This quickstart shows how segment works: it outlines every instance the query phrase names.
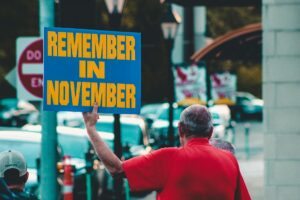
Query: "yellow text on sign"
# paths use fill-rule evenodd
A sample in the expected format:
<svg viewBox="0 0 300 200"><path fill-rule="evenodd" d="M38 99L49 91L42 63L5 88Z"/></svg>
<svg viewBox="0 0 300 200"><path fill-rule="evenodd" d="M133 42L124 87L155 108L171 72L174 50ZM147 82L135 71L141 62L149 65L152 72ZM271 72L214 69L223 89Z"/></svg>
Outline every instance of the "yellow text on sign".
<svg viewBox="0 0 300 200"><path fill-rule="evenodd" d="M97 66L97 64L95 61L91 61L81 60L79 62L79 77L82 78L92 78L95 76L96 78L103 79L105 78L105 63L100 61Z"/></svg>
<svg viewBox="0 0 300 200"><path fill-rule="evenodd" d="M55 81L47 80L47 92L46 90L47 98L47 105L60 105L67 106L65 105L80 106L84 106L86 107L93 106L95 101L100 106L105 108L114 108L112 107L121 108L136 108L136 101L135 96L136 92L136 88L134 84L112 83L81 82L67 81Z"/></svg>
<svg viewBox="0 0 300 200"><path fill-rule="evenodd" d="M136 42L134 36L126 35L99 34L91 33L83 33L63 32L47 31L48 37L47 44L48 48L47 55L50 56L80 58L92 59L95 58L99 59L122 60L136 60L136 55L135 48Z"/></svg>

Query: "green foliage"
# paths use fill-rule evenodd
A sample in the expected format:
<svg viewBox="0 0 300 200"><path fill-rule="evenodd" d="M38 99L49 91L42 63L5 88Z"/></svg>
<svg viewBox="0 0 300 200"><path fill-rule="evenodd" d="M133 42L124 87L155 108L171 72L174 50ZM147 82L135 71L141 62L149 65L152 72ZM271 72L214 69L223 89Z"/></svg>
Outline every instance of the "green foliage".
<svg viewBox="0 0 300 200"><path fill-rule="evenodd" d="M208 37L216 38L217 37L236 29L241 28L247 25L261 22L261 9L257 7L209 7L207 10L207 15Z"/></svg>
<svg viewBox="0 0 300 200"><path fill-rule="evenodd" d="M256 7L215 7L207 9L207 17L208 33L207 31L209 37L216 38L236 29L241 28L250 24L257 23L261 22L261 12L260 8ZM210 71L212 72L231 71L237 75L237 91L246 91L250 92L259 97L261 97L262 85L262 72L261 61L253 61L231 60L212 60L207 62Z"/></svg>

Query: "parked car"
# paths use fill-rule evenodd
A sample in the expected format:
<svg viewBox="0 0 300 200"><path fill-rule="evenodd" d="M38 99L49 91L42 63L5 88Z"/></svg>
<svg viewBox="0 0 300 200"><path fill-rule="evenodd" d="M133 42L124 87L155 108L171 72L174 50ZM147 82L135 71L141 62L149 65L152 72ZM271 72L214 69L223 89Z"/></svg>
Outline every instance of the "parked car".
<svg viewBox="0 0 300 200"><path fill-rule="evenodd" d="M67 155L71 156L71 163L76 169L74 174L75 176L75 182L73 192L74 190L74 199L81 199L85 198L86 194L86 169L85 154L90 148L89 141L85 130L81 128L74 128L62 126L57 126L58 140L58 144L61 148L61 155ZM94 164L94 170L92 174L93 197L100 198L102 194L103 190L102 184L104 183L105 174L103 166L101 162L95 161ZM35 132L41 135L41 125L26 125L22 127L22 131L28 131ZM101 133L101 137L105 139L111 137L112 133Z"/></svg>
<svg viewBox="0 0 300 200"><path fill-rule="evenodd" d="M219 113L213 112L211 112L211 114L213 122L213 127L214 127L213 131L212 138L224 138L226 133L226 127L224 121L224 120Z"/></svg>
<svg viewBox="0 0 300 200"><path fill-rule="evenodd" d="M227 129L230 125L231 121L231 113L230 108L226 105L214 105L210 107L209 108L210 113L215 114L216 114L220 117L222 121L220 121L220 124L223 124Z"/></svg>
<svg viewBox="0 0 300 200"><path fill-rule="evenodd" d="M145 120L141 117L137 115L121 115L120 118L121 141L123 145L123 158L126 159L141 155L144 155L150 152L151 150L150 144L147 132L146 124ZM114 119L113 115L101 115L96 125L96 128L98 132L102 131L107 132L114 132ZM106 172L105 180L105 184L103 184L104 195L103 199L107 199L108 197L112 195L113 189L113 180L111 176ZM113 151L114 147L114 134L106 135L105 139L101 134L101 136L104 140ZM148 194L144 192L142 193L132 193L132 195L140 195L142 196Z"/></svg>
<svg viewBox="0 0 300 200"><path fill-rule="evenodd" d="M81 127L83 126L83 122L82 113L80 112L74 112L64 111L61 111L57 112L57 122L59 126L77 127Z"/></svg>
<svg viewBox="0 0 300 200"><path fill-rule="evenodd" d="M121 128L120 126L121 134L121 141L123 145L123 150L125 158L129 158L138 155L142 154L142 153L138 151L149 151L150 144L148 136L147 127L145 120L141 117L137 115L122 115L120 116L120 120ZM96 127L97 131L110 132L114 133L114 119L113 115L101 115L96 125Z"/></svg>
<svg viewBox="0 0 300 200"><path fill-rule="evenodd" d="M145 120L149 129L151 128L154 121L156 120L163 105L162 103L155 103L151 104L146 104L141 107L141 111L140 114Z"/></svg>
<svg viewBox="0 0 300 200"><path fill-rule="evenodd" d="M27 123L28 122L28 118L31 113L37 112L36 108L33 105L26 101L13 98L7 98L3 99L0 99L0 125L5 126L21 126Z"/></svg>
<svg viewBox="0 0 300 200"><path fill-rule="evenodd" d="M232 114L236 120L241 120L245 119L250 118L262 119L263 106L264 104L263 100L258 98L251 94L247 92L237 92L236 97L236 105L232 107Z"/></svg>

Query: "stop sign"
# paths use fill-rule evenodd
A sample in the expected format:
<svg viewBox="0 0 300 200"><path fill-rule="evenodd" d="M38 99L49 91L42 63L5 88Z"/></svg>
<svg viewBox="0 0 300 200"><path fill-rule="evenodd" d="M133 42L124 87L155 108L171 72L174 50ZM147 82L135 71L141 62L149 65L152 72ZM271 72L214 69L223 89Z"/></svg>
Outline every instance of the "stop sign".
<svg viewBox="0 0 300 200"><path fill-rule="evenodd" d="M33 41L26 46L24 48L20 53L18 62L17 71L19 83L21 86L17 88L21 90L27 90L25 91L19 91L25 93L23 92L30 93L26 96L22 95L20 98L31 100L35 100L43 97L43 41L42 39L38 39ZM29 97L32 96L34 97Z"/></svg>

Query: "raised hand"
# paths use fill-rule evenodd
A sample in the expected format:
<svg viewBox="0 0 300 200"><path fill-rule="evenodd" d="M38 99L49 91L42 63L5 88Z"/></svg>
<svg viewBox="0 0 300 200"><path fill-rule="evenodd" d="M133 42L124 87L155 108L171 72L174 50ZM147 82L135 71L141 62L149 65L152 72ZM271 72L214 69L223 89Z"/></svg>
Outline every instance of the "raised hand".
<svg viewBox="0 0 300 200"><path fill-rule="evenodd" d="M98 108L98 106L96 102L93 107L93 108L92 112L84 112L82 113L85 124L87 129L90 128L94 128L96 124L98 119L99 119Z"/></svg>

